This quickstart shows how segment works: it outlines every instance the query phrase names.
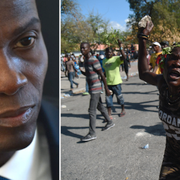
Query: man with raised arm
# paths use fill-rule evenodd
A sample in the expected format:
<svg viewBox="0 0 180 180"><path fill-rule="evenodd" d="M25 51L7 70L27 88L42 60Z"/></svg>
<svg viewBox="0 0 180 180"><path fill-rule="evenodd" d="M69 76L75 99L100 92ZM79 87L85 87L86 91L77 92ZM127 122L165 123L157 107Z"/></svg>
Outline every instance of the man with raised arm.
<svg viewBox="0 0 180 180"><path fill-rule="evenodd" d="M143 80L150 84L157 86L159 91L159 117L163 124L164 128L166 132L166 145L164 153L164 156L162 164L160 173L159 180L171 180L180 179L180 119L180 45L176 44L171 47L164 48L162 52L161 60L161 64L163 67L163 74L158 75L153 72L150 72L146 58L147 54L146 47L146 43L153 28L153 23L148 21L145 28L139 28L139 32L138 36L139 40L139 59L138 63L139 77Z"/></svg>

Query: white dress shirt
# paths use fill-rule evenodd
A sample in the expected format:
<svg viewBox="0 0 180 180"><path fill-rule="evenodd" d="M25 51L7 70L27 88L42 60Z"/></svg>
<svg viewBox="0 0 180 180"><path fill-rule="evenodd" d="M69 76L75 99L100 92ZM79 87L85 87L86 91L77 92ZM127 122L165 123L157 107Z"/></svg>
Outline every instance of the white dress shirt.
<svg viewBox="0 0 180 180"><path fill-rule="evenodd" d="M45 136L42 136L38 135L38 131L36 129L35 135L32 142L29 146L24 149L17 151L7 163L0 168L0 175L9 179L14 180L51 180L50 166L49 153L47 141Z"/></svg>

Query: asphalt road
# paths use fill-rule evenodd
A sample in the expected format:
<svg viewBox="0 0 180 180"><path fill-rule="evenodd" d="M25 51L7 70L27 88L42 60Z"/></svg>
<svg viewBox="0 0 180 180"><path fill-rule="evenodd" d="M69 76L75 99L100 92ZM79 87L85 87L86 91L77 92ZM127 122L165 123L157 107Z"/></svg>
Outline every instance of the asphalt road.
<svg viewBox="0 0 180 180"><path fill-rule="evenodd" d="M67 98L61 99L61 105L65 105L67 108L61 108L61 179L64 180L158 180L165 144L165 132L161 123L158 117L158 101L157 88L154 86L146 84L138 78L138 74L123 83L122 86L122 90L125 101L126 116L120 118L117 113L120 113L120 107L117 103L115 96L114 99L114 108L112 114L114 119L115 127L106 131L101 131L102 127L106 125L103 123L103 118L97 109L97 116L96 129L97 139L89 142L82 143L79 139L88 133L89 118L88 113L89 100L90 96L82 96L80 93ZM141 148L148 144L150 146L146 150ZM105 96L103 92L102 97L105 107Z"/></svg>

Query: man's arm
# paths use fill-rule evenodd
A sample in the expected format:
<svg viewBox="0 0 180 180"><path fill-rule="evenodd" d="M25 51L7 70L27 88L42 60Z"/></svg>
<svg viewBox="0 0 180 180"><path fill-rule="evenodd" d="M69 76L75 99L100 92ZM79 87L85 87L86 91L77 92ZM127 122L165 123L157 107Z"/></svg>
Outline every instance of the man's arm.
<svg viewBox="0 0 180 180"><path fill-rule="evenodd" d="M149 84L156 85L157 87L159 76L154 73L149 71L149 66L147 62L147 57L146 59L147 55L146 44L146 39L144 39L141 35L139 38L139 53L138 64L139 78L149 83ZM146 28L140 29L139 28L139 33L143 33L146 36L148 36L152 30L154 26L153 24L147 23Z"/></svg>
<svg viewBox="0 0 180 180"><path fill-rule="evenodd" d="M122 53L122 58L120 59L125 60L126 58L126 56L123 49L121 44L122 44L120 40L118 38L118 42L121 55Z"/></svg>
<svg viewBox="0 0 180 180"><path fill-rule="evenodd" d="M149 70L152 70L153 69L152 64L151 62L149 65Z"/></svg>
<svg viewBox="0 0 180 180"><path fill-rule="evenodd" d="M97 42L94 48L91 48L91 52L94 53L95 53L95 52L98 47L98 45Z"/></svg>
<svg viewBox="0 0 180 180"><path fill-rule="evenodd" d="M156 72L158 68L158 65L157 64L154 68L153 73L157 73Z"/></svg>
<svg viewBox="0 0 180 180"><path fill-rule="evenodd" d="M73 61L73 68L76 73L77 71L77 69L75 67L75 63Z"/></svg>
<svg viewBox="0 0 180 180"><path fill-rule="evenodd" d="M106 80L103 72L102 73L102 69L98 70L97 69L97 73L100 75L102 82L103 80L105 91L106 91L106 95L109 96L111 95L111 93L108 88Z"/></svg>
<svg viewBox="0 0 180 180"><path fill-rule="evenodd" d="M79 66L79 68L80 70L83 75L86 76L86 73L83 71L82 70Z"/></svg>

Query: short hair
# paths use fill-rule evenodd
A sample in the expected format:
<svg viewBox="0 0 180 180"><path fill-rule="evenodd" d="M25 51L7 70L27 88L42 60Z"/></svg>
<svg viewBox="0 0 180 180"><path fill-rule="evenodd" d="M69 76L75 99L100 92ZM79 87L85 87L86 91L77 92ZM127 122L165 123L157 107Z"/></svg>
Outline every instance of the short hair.
<svg viewBox="0 0 180 180"><path fill-rule="evenodd" d="M109 52L111 50L113 53L113 48L111 47L107 47L105 50L105 52Z"/></svg>
<svg viewBox="0 0 180 180"><path fill-rule="evenodd" d="M88 42L83 42L80 44L87 44L90 48L90 43Z"/></svg>

